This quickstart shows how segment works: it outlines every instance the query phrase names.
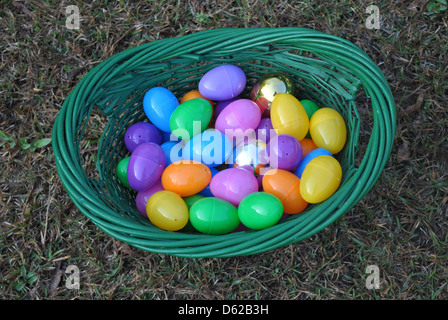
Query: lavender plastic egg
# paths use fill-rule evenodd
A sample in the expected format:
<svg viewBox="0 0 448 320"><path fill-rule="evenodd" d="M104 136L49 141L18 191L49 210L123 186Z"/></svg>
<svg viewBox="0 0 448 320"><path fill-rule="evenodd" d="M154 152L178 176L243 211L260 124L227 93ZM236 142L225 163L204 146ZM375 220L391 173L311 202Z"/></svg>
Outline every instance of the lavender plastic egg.
<svg viewBox="0 0 448 320"><path fill-rule="evenodd" d="M129 127L126 131L124 139L125 141L125 145L128 151L132 153L139 144L146 142L152 142L158 144L162 144L162 135L160 131L154 125L147 122L137 122Z"/></svg>
<svg viewBox="0 0 448 320"><path fill-rule="evenodd" d="M146 206L149 199L153 194L164 189L160 179L155 183L155 184L148 189L144 190L138 192L136 196L136 206L139 212L145 217L147 217Z"/></svg>
<svg viewBox="0 0 448 320"><path fill-rule="evenodd" d="M258 106L252 101L248 99L238 99L227 106L218 116L214 128L229 136L232 140L234 136L237 140L242 137L251 135L255 136L255 130L259 125L261 118L261 112Z"/></svg>
<svg viewBox="0 0 448 320"><path fill-rule="evenodd" d="M139 145L130 156L127 173L128 181L131 188L137 191L146 190L152 186L160 179L164 169L166 159L165 154L161 146L151 142L147 142Z"/></svg>
<svg viewBox="0 0 448 320"><path fill-rule="evenodd" d="M268 158L269 164L272 168L276 168L280 169L289 170L295 169L299 164L302 158L303 151L300 142L294 137L290 135L284 134L279 134L276 139L272 139L267 145L266 150Z"/></svg>
<svg viewBox="0 0 448 320"><path fill-rule="evenodd" d="M210 190L215 197L225 200L236 206L240 203L243 198L249 194L258 191L259 188L258 181L254 174L246 170L237 168L229 168L221 171L212 178L210 184Z"/></svg>
<svg viewBox="0 0 448 320"><path fill-rule="evenodd" d="M256 130L256 138L267 143L270 141L271 134L275 134L275 131L270 131L274 129L270 118L262 118Z"/></svg>
<svg viewBox="0 0 448 320"><path fill-rule="evenodd" d="M226 64L214 68L210 70L200 79L198 87L199 91L205 98L216 101L222 101L231 99L238 96L244 89L246 85L246 77L244 71L237 66Z"/></svg>

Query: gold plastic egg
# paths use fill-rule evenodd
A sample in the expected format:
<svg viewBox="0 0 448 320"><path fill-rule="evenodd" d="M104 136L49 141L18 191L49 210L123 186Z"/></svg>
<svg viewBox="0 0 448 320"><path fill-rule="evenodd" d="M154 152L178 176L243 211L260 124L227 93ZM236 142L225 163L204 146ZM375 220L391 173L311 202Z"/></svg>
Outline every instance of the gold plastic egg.
<svg viewBox="0 0 448 320"><path fill-rule="evenodd" d="M270 109L273 100L275 95L279 93L289 93L294 95L295 89L293 81L287 76L281 73L269 73L261 78L259 82L254 85L250 94L250 98L257 104L262 112Z"/></svg>

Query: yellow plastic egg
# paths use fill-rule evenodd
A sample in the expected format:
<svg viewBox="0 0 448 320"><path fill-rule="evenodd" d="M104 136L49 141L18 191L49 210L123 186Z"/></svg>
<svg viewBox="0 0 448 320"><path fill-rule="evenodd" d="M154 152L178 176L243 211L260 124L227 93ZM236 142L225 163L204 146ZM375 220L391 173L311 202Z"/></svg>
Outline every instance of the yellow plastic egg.
<svg viewBox="0 0 448 320"><path fill-rule="evenodd" d="M298 99L291 94L287 93L279 93L275 95L271 105L270 115L273 128L278 130L278 134L287 134L293 136L300 141L306 136L309 128L309 118L304 108Z"/></svg>
<svg viewBox="0 0 448 320"><path fill-rule="evenodd" d="M148 200L146 208L147 215L152 224L164 230L171 231L176 231L182 229L187 225L189 218L189 213L188 208L185 202L181 197L181 196L174 192L166 190L162 190L153 194Z"/></svg>
<svg viewBox="0 0 448 320"><path fill-rule="evenodd" d="M300 181L300 194L305 201L309 203L319 203L329 198L339 188L342 177L342 169L340 164L333 156L323 155L312 159L306 166L302 174Z"/></svg>
<svg viewBox="0 0 448 320"><path fill-rule="evenodd" d="M310 120L310 134L313 141L317 147L326 149L333 154L340 152L344 146L346 141L347 131L345 121L339 112L331 108L321 108L313 114Z"/></svg>

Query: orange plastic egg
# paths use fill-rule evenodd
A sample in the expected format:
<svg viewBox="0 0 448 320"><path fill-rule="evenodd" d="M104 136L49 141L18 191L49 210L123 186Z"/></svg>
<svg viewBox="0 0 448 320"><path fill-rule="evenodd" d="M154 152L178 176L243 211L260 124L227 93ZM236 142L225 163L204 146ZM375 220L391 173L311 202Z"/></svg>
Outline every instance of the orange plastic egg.
<svg viewBox="0 0 448 320"><path fill-rule="evenodd" d="M306 138L303 139L299 141L302 147L302 158L306 156L309 152L318 148L315 144L312 139Z"/></svg>
<svg viewBox="0 0 448 320"><path fill-rule="evenodd" d="M205 99L210 102L210 103L213 108L213 101L204 97L199 91L200 90L192 90L188 92L181 98L181 99L180 103L182 104L184 102L192 99L199 98Z"/></svg>
<svg viewBox="0 0 448 320"><path fill-rule="evenodd" d="M212 174L209 168L204 164L197 161L185 160L180 160L173 163L166 167L162 174L161 181L164 189L177 193L182 197L187 197L195 194L203 190L210 182Z"/></svg>
<svg viewBox="0 0 448 320"><path fill-rule="evenodd" d="M277 169L271 169L265 173L262 182L264 192L270 193L277 197L282 203L284 208L284 212L288 214L296 214L302 212L306 208L308 204L302 197L300 193L300 179L295 175L287 170Z"/></svg>

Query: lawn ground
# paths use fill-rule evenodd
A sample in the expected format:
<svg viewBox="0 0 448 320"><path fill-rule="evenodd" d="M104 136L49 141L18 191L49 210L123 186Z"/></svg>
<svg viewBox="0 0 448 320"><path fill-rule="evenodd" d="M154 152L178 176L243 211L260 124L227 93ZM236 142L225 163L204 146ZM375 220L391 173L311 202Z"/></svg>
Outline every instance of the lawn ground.
<svg viewBox="0 0 448 320"><path fill-rule="evenodd" d="M9 0L0 2L0 233L0 298L8 300L25 299L389 299L448 299L448 165L448 23L446 1L274 1L87 1L14 1ZM377 184L361 202L331 226L301 242L258 255L221 259L187 259L140 251L103 233L73 205L58 177L50 141L53 122L68 94L88 71L109 57L125 49L158 39L182 35L213 28L236 27L248 28L295 26L311 28L348 39L365 51L385 74L394 95L398 117L396 138L392 154ZM79 30L70 30L65 26L67 5L77 5L82 17ZM380 29L366 28L366 7L371 4L379 6ZM80 272L80 289L66 288L66 267L76 265ZM377 265L380 273L380 289L371 290L366 285L368 265ZM99 137L102 119L97 119L98 126L87 133L86 139L94 145ZM86 164L95 160L85 155Z"/></svg>

